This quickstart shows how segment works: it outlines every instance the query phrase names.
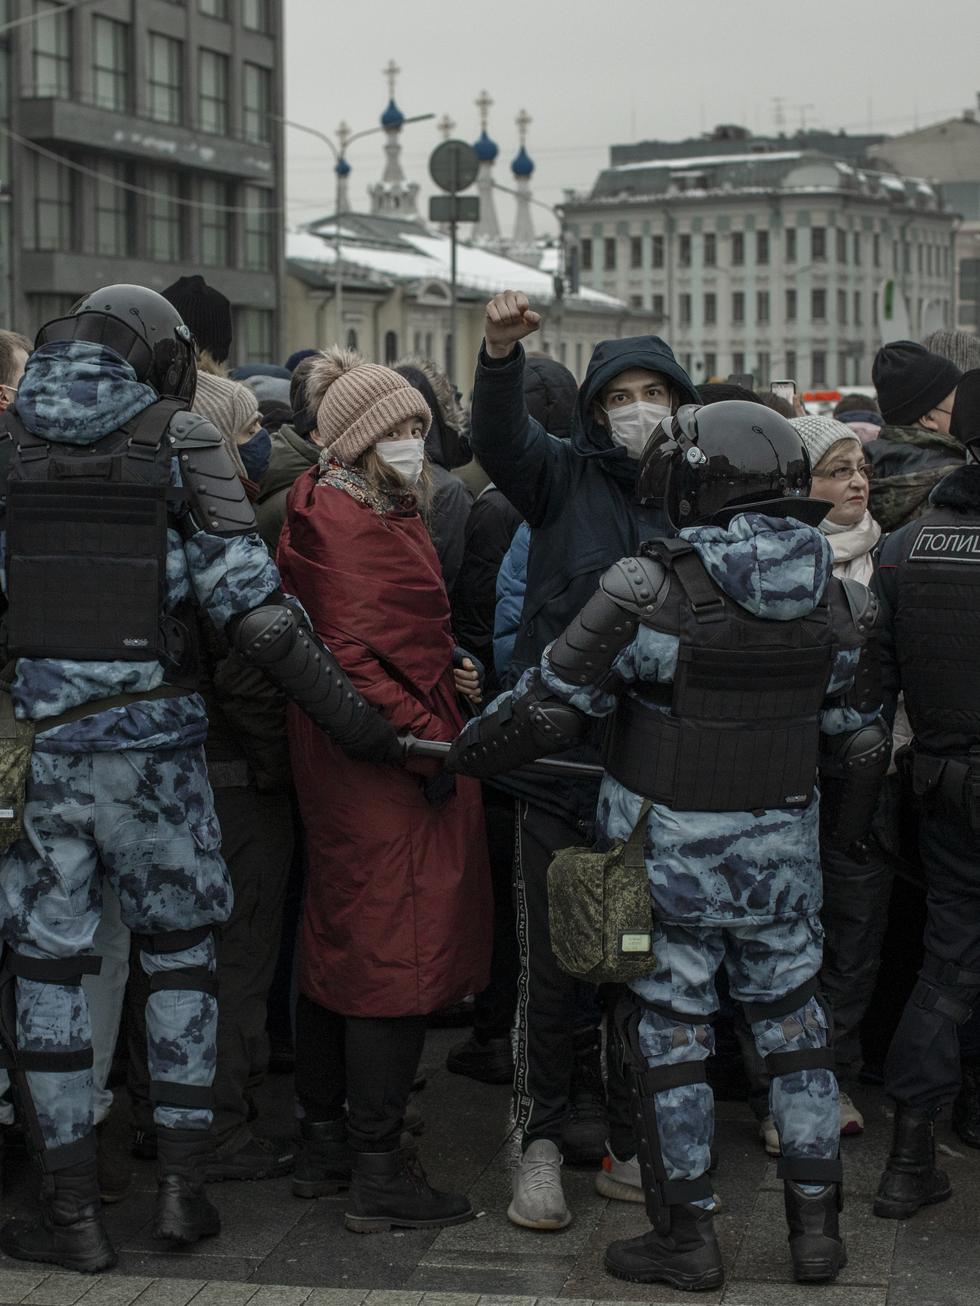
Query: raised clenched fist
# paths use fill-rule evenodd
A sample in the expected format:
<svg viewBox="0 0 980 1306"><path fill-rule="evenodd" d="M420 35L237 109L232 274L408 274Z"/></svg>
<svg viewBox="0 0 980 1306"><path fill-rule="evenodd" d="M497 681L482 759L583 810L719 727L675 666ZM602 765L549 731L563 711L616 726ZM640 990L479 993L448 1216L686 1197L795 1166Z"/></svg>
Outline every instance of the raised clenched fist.
<svg viewBox="0 0 980 1306"><path fill-rule="evenodd" d="M508 356L517 342L537 330L541 321L540 315L531 310L527 296L520 292L508 290L495 296L487 305L485 321L485 341L487 354L492 358L504 358Z"/></svg>

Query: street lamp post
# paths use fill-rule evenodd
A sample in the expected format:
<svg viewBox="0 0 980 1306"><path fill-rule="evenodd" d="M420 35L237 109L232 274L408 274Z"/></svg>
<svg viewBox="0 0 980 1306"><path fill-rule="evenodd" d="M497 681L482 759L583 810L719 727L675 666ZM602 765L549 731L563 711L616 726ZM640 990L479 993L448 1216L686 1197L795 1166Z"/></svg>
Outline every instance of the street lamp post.
<svg viewBox="0 0 980 1306"><path fill-rule="evenodd" d="M346 160L346 152L351 143L364 137L382 132L386 129L379 125L353 133L343 121L338 128L336 141L319 130L278 115L271 115L286 126L315 137L330 149L336 167ZM334 294L338 339L342 333L343 295L342 256L342 230L340 218L341 174L336 172L337 184L336 188L334 246L335 251ZM430 120L436 117L433 112L404 118L402 125ZM344 341L339 338L339 342L342 346Z"/></svg>

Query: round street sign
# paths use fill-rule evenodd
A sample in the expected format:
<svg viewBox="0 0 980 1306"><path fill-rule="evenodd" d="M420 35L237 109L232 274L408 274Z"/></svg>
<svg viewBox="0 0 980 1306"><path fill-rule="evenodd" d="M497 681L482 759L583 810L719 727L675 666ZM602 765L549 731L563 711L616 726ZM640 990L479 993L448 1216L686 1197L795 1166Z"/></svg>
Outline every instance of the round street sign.
<svg viewBox="0 0 980 1306"><path fill-rule="evenodd" d="M476 179L479 163L476 153L466 141L452 139L441 143L430 156L429 165L430 176L435 184L446 192L454 193L467 189Z"/></svg>

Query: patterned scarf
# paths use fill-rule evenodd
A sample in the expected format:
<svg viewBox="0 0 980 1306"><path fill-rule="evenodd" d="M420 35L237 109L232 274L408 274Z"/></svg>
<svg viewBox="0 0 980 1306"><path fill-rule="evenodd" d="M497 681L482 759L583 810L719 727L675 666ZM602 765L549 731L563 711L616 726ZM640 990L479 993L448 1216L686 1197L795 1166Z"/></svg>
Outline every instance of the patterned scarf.
<svg viewBox="0 0 980 1306"><path fill-rule="evenodd" d="M357 501L368 506L380 516L396 513L405 515L418 512L418 498L412 491L396 492L370 482L361 469L340 461L327 450L322 450L319 460L318 484L325 484L342 491Z"/></svg>

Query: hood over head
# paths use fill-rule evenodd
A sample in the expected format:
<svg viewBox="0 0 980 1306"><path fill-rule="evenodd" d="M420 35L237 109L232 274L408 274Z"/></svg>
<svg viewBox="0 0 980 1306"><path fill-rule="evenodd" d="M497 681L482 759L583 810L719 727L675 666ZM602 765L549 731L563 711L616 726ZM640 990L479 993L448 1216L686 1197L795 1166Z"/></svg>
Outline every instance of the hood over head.
<svg viewBox="0 0 980 1306"><path fill-rule="evenodd" d="M57 443L89 445L116 430L156 401L158 396L153 388L139 381L133 367L111 348L84 340L64 340L44 344L30 355L18 389L14 410L29 432Z"/></svg>
<svg viewBox="0 0 980 1306"><path fill-rule="evenodd" d="M679 536L693 544L711 578L731 600L755 616L773 620L793 620L808 615L820 602L832 575L834 555L826 536L818 529L791 518L775 518L751 511L735 517L728 527L702 526L682 530Z"/></svg>
<svg viewBox="0 0 980 1306"><path fill-rule="evenodd" d="M524 398L530 414L550 435L566 440L571 435L578 392L578 385L571 371L561 363L547 355L531 353L526 356L524 372Z"/></svg>
<svg viewBox="0 0 980 1306"><path fill-rule="evenodd" d="M429 360L418 356L409 356L395 363L394 369L422 394L432 415L432 423L426 438L426 453L430 460L449 471L470 461L471 454L468 443L463 435L464 415L454 387L446 375Z"/></svg>

